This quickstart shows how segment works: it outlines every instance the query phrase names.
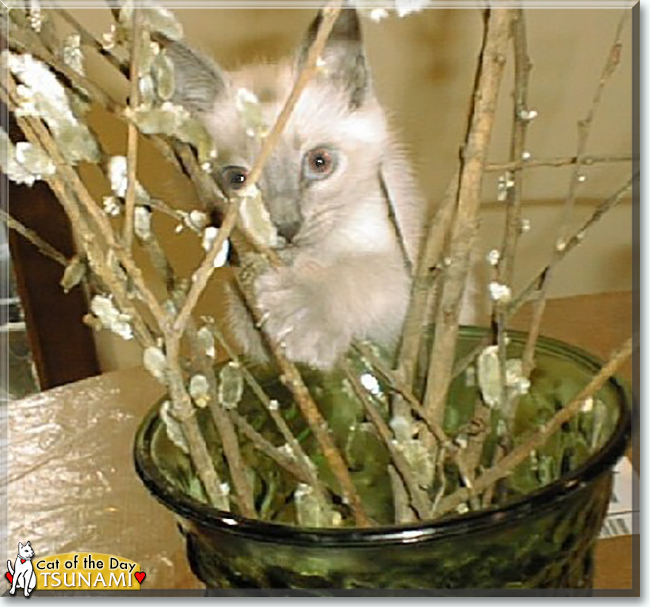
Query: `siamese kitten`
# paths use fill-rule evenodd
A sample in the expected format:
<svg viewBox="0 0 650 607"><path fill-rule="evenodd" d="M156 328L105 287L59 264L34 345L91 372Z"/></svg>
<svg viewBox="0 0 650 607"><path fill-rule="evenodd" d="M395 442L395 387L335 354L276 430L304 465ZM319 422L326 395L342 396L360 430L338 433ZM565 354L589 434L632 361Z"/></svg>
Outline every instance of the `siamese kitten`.
<svg viewBox="0 0 650 607"><path fill-rule="evenodd" d="M277 249L286 267L269 270L258 278L254 286L270 337L283 345L288 359L322 369L330 369L355 339L367 338L388 347L395 345L404 320L410 292L410 267L415 261L419 244L421 202L409 164L390 132L384 112L373 91L362 42L358 16L352 8L342 10L319 63L323 65L303 93L274 152L267 163L258 184L282 244ZM216 177L226 195L242 187L261 146L257 138L249 136L239 117L235 95L244 88L258 96L266 123L272 125L291 89L320 23L320 13L312 24L297 58L284 64L253 66L226 74L217 65L184 46L174 43L166 48L176 67L176 101L199 115L215 141L219 156ZM231 330L244 351L257 359L265 359L265 348L246 310L233 291L230 303Z"/></svg>

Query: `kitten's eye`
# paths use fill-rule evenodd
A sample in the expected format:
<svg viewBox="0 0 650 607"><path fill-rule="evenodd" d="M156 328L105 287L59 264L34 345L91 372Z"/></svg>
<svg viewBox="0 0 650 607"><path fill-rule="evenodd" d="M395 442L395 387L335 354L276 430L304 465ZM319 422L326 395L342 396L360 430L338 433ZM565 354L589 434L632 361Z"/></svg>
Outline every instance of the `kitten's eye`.
<svg viewBox="0 0 650 607"><path fill-rule="evenodd" d="M306 179L313 180L321 180L330 176L336 167L336 155L333 151L323 148L315 148L305 154L303 162L303 175Z"/></svg>
<svg viewBox="0 0 650 607"><path fill-rule="evenodd" d="M225 167L221 173L221 180L223 187L229 190L239 190L245 185L247 177L247 170L241 167Z"/></svg>

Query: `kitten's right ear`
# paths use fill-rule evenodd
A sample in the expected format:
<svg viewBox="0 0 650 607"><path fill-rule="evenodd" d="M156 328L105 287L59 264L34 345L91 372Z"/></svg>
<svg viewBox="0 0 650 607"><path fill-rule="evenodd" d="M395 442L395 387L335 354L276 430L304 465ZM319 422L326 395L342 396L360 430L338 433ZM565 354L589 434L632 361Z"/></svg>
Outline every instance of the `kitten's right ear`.
<svg viewBox="0 0 650 607"><path fill-rule="evenodd" d="M175 78L175 87L172 102L183 106L191 111L201 113L210 111L216 99L226 91L227 81L221 69L212 61L182 43L173 41L165 45L166 54L173 61Z"/></svg>
<svg viewBox="0 0 650 607"><path fill-rule="evenodd" d="M325 78L332 83L345 89L349 93L351 107L356 108L362 104L371 88L371 81L369 69L365 56L363 45L361 27L357 10L346 5L340 12L327 41L324 51L324 56L326 64ZM302 67L323 19L323 13L320 11L310 26L299 53L298 62L298 69Z"/></svg>

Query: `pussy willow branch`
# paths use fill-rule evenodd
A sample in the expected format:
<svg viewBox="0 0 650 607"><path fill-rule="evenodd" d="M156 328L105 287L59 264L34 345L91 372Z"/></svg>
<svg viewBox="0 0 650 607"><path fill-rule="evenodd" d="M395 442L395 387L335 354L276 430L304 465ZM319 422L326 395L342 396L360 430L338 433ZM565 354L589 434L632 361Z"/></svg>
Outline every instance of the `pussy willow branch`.
<svg viewBox="0 0 650 607"><path fill-rule="evenodd" d="M552 435L581 410L586 400L595 394L632 354L633 346L632 338L630 338L617 349L595 377L565 406L554 415L552 419L501 459L497 465L484 472L481 476L477 478L472 488L461 488L441 500L438 511L440 515L451 511L472 497L476 496L499 480L507 476L536 449L544 445Z"/></svg>
<svg viewBox="0 0 650 607"><path fill-rule="evenodd" d="M47 180L75 226L86 251L90 264L110 290L121 310L130 313L136 333L145 347L153 346L155 342L138 311L133 308L123 282L106 262L107 255L114 254L134 283L149 311L154 317L159 327L166 328L166 314L143 280L141 270L116 240L110 223L97 206L75 170L67 164L61 154L55 141L39 118L17 118L18 124L29 139L43 147L56 166L56 174ZM195 418L193 405L184 385L182 372L172 343L172 349L167 353L169 388L174 404L174 415L181 423L195 467L211 503L223 508L223 498L220 481ZM7 101L12 101L10 107L15 110L15 83L8 73L3 85L8 87L8 95L3 94ZM97 238L98 234L107 244L106 255ZM93 223L89 224L85 217L90 218Z"/></svg>
<svg viewBox="0 0 650 607"><path fill-rule="evenodd" d="M138 129L133 121L129 121L127 128L127 188L125 196L125 218L122 238L124 247L128 251L132 249L136 198L138 143ZM139 76L142 44L139 43L141 34L147 32L143 26L142 9L134 5L132 15L132 35L130 75L129 109L134 113L139 105L140 94L139 87L140 80Z"/></svg>
<svg viewBox="0 0 650 607"><path fill-rule="evenodd" d="M520 159L511 161L504 163L488 163L485 167L485 172L496 172L513 171L521 169L546 168L552 168L575 165L579 161L577 156L549 158L533 158L525 160ZM635 157L631 154L624 154L592 155L586 155L581 157L580 162L583 167L599 164L626 162L631 162Z"/></svg>
<svg viewBox="0 0 650 607"><path fill-rule="evenodd" d="M113 97L93 81L68 66L45 47L37 34L26 28L20 28L13 24L9 18L3 21L7 24L8 46L22 53L28 53L46 63L56 72L64 76L76 90L87 93L100 102L102 106L115 113L121 109L120 103Z"/></svg>
<svg viewBox="0 0 650 607"><path fill-rule="evenodd" d="M435 336L431 354L424 406L429 415L438 423L442 423L454 359L458 329L459 311L470 260L470 255L477 231L477 218L480 204L482 176L494 120L498 92L504 69L511 14L510 9L494 8L489 11L486 23L484 43L475 91L469 131L463 153L462 167L459 180L458 204L451 234L451 264L447 269L442 295L437 314Z"/></svg>
<svg viewBox="0 0 650 607"><path fill-rule="evenodd" d="M158 135L145 135L145 138L152 142L165 159L181 174L187 172L195 186L199 186L199 193L206 209L210 207L209 201L214 201L218 196L214 187L210 186L213 181L207 173L201 169L191 153L189 144L168 141L165 137ZM73 27L80 36L83 44L95 50L115 68L117 72L123 76L127 83L129 78L129 66L122 63L120 59L109 49L105 48L99 40L66 10L61 8L55 8L56 12ZM99 96L91 94L92 99L110 112L112 108L103 104L106 96ZM188 154L195 160L194 164L190 166L184 161ZM125 118L124 114L120 111L112 111L120 120ZM178 160L177 155L182 159L182 165Z"/></svg>
<svg viewBox="0 0 650 607"><path fill-rule="evenodd" d="M254 447L272 459L301 482L311 485L318 496L325 501L326 490L320 483L313 469L309 460L279 412L275 410L266 394L255 378L239 359L225 337L215 325L211 322L210 329L231 360L239 364L245 380L263 403L266 407L286 442L296 456L295 460L284 454L261 435L240 415L234 410L228 412L233 422L252 443ZM192 337L194 330L191 321L188 325L188 334L193 345L193 350L199 350L197 340Z"/></svg>
<svg viewBox="0 0 650 607"><path fill-rule="evenodd" d="M55 164L57 172L45 180L57 197L77 231L80 243L83 247L92 268L114 296L120 309L131 316L136 334L145 346L154 345L154 340L151 331L133 305L124 285L114 272L107 260L111 252L109 248L103 247L101 241L96 238L92 226L87 222L86 208L79 195L84 192L70 186L70 181L64 180L63 175L71 171L76 175L62 157L55 142L39 118L16 116L17 124L27 139L34 144L43 147ZM7 74L0 87L0 96L9 109L14 112L17 107L15 82L10 74Z"/></svg>
<svg viewBox="0 0 650 607"><path fill-rule="evenodd" d="M188 445L191 460L205 490L211 504L218 508L229 510L227 499L222 488L222 483L209 452L195 414L195 408L185 386L184 375L180 365L180 350L175 348L180 344L172 343L167 346L166 354L167 368L167 383L173 407L172 411L174 416L180 423ZM254 507L246 500L239 500L242 514L253 517L255 513Z"/></svg>
<svg viewBox="0 0 650 607"><path fill-rule="evenodd" d="M124 114L122 104L100 86L72 69L43 47L39 38L30 31L23 30L10 23L9 36L9 46L21 52L28 52L49 64L55 72L63 74L75 89L83 92L93 101L121 120L127 118ZM183 172L175 156L168 145L161 136L147 135L146 138L152 142L157 149L170 164L181 173ZM128 69L120 68L120 61L111 51L104 49L101 55L125 77L124 85L128 87ZM68 14L69 21L84 40L89 36L95 40L94 44L89 44L96 49L103 48L100 42L95 38Z"/></svg>
<svg viewBox="0 0 650 607"><path fill-rule="evenodd" d="M68 23L80 36L80 40L82 45L90 47L103 57L117 69L127 77L129 71L128 66L122 64L120 60L112 53L103 46L92 33L83 26L68 10L59 7L57 2L49 1L53 3L55 13Z"/></svg>
<svg viewBox="0 0 650 607"><path fill-rule="evenodd" d="M22 236L38 249L40 253L66 268L69 262L67 258L58 250L44 240L36 233L20 222L16 220L3 209L0 208L0 220L9 228Z"/></svg>
<svg viewBox="0 0 650 607"><path fill-rule="evenodd" d="M297 456L295 460L282 452L268 441L247 422L243 417L233 410L228 412L231 420L252 443L254 447L272 459L301 482L306 483L313 487L316 496L324 503L329 503L326 495L326 491L317 477L308 459L296 439L291 434L282 417L276 411L273 419L277 424L279 419L286 429L284 434L288 436L287 442L291 447L292 453ZM246 379L246 372L251 378L252 376L242 365L241 369Z"/></svg>
<svg viewBox="0 0 650 607"><path fill-rule="evenodd" d="M551 258L555 259L566 245L566 238L574 208L583 165L582 158L585 154L594 118L601 101L604 90L620 62L622 45L621 40L622 32L630 11L625 8L617 26L614 43L610 49L607 57L589 109L585 118L578 123L578 143L576 155L577 161L573 166L569 187L569 191L564 206L556 240L553 244ZM533 314L523 355L523 373L527 377L535 366L534 357L536 345L546 304L546 300L555 264L551 262L549 269L539 287L538 297L534 306Z"/></svg>
<svg viewBox="0 0 650 607"><path fill-rule="evenodd" d="M174 321L168 336L169 340L180 340L200 297L204 291L215 269L215 261L238 219L240 199L233 199L228 209L227 213L216 238L197 270L193 273L192 284L185 301Z"/></svg>
<svg viewBox="0 0 650 607"><path fill-rule="evenodd" d="M324 501L326 491L319 480L310 460L293 434L288 425L278 410L278 406L274 406L270 399L254 376L240 360L238 356L216 325L212 324L211 331L230 359L239 364L245 380L263 405L287 444L295 456L297 465L302 469L303 476L308 479L308 484L312 486L318 498Z"/></svg>
<svg viewBox="0 0 650 607"><path fill-rule="evenodd" d="M427 516L430 507L430 503L426 494L418 484L411 470L409 462L394 439L393 433L374 403L370 399L360 381L346 361L341 364L346 377L363 406L367 416L375 428L379 436L390 455L392 465L396 469L403 481L410 499L410 503L420 520L424 520Z"/></svg>
<svg viewBox="0 0 650 607"><path fill-rule="evenodd" d="M186 334L191 350L190 362L192 367L192 373L201 373L208 383L209 398L208 407L215 426L221 439L224 454L226 458L231 478L242 514L254 518L256 517L253 492L250 482L250 472L242 457L236 432L229 416L218 401L217 384L214 374L213 361L201 346L196 327L192 319L187 323ZM148 254L152 265L166 285L168 294L175 305L179 303L183 295L173 270L153 232L147 239L139 239L140 244ZM176 373L170 377L170 381L183 381L184 375ZM175 393L180 394L185 390L184 386L174 388Z"/></svg>
<svg viewBox="0 0 650 607"><path fill-rule="evenodd" d="M117 241L109 220L96 203L74 168L66 162L51 134L45 127L40 119L28 117L27 121L36 134L40 144L53 161L57 168L57 174L74 194L91 220L96 229L89 232L100 234L109 249L116 257L133 282L143 301L148 308L160 328L164 329L167 321L165 313L154 294L148 287L144 280L140 269L132 258ZM5 82L15 91L15 83L12 76L8 74Z"/></svg>
<svg viewBox="0 0 650 607"><path fill-rule="evenodd" d="M584 240L587 233L595 224L621 201L632 189L634 182L638 180L640 174L636 173L628 180L612 195L601 203L584 223L571 235L562 251L529 282L510 302L506 315L506 320L512 318L521 308L538 288L544 277L551 267L557 265L569 253ZM475 360L478 355L490 342L490 336L482 340L464 357L456 362L453 372L454 378L461 374Z"/></svg>
<svg viewBox="0 0 650 607"><path fill-rule="evenodd" d="M217 394L217 387L212 362L207 356L200 356L200 369L208 381L211 398L208 406L213 420L219 434L228 465L231 480L239 499L240 510L243 515L252 518L257 518L254 501L253 488L250 481L251 477L248 466L242 457L238 438L229 414L218 401ZM198 340L193 324L189 322L187 331L193 348L198 349Z"/></svg>
<svg viewBox="0 0 650 607"><path fill-rule="evenodd" d="M378 357L373 353L371 349L362 343L356 343L355 348L389 384L392 390L398 393L408 404L411 408L422 420L440 445L448 448L451 446L451 442L444 431L441 425L431 418L423 407L420 401L415 395L410 387Z"/></svg>

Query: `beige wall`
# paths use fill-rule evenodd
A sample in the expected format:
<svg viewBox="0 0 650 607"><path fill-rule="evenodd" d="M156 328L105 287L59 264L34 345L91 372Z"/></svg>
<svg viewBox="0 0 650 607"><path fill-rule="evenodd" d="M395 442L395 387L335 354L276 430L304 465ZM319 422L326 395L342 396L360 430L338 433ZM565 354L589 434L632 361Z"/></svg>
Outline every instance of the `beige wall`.
<svg viewBox="0 0 650 607"><path fill-rule="evenodd" d="M366 41L377 90L411 154L423 188L433 203L439 198L450 176L465 127L469 94L473 83L475 59L479 49L481 21L479 11L473 10L430 10L402 19L391 19L378 24L364 22ZM531 108L540 113L529 129L528 148L533 158L575 155L577 122L586 115L622 11L592 9L574 10L526 10L530 56L534 64L529 95ZM185 27L187 39L228 67L266 57L274 60L294 49L315 12L311 10L244 10L206 9L176 11ZM550 293L554 296L631 289L631 205L629 199L612 212L558 270ZM541 168L528 171L524 188L525 216L531 220L532 231L522 238L516 282L523 284L548 258L569 180L570 170ZM631 29L629 20L624 29L622 61L603 95L588 147L589 154L631 153L632 135ZM597 202L616 189L631 172L629 164L591 166L584 171L587 179L580 189L575 221L583 220ZM142 180L152 192L185 209L194 203L186 183L161 168L161 160L151 151L141 160ZM496 202L496 174L485 181L482 247L485 251L500 245L503 206ZM511 107L512 71L508 66L489 159L494 162L507 160ZM106 368L138 362L140 353L104 334L98 338L102 359ZM178 239L173 236L173 225L162 221L161 234L181 253L175 262L180 273L189 274L200 250L192 238ZM124 153L126 141L124 127L95 113L92 124L108 138L111 153ZM104 10L76 10L76 16L98 34L108 30L110 19ZM89 64L94 73L102 74L115 94L124 94L118 79L111 78L100 58ZM216 309L218 297L215 290L202 303L206 310ZM96 192L106 191L106 184L95 183Z"/></svg>

